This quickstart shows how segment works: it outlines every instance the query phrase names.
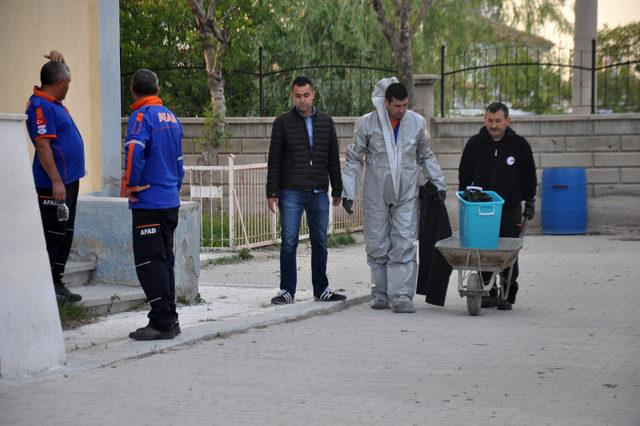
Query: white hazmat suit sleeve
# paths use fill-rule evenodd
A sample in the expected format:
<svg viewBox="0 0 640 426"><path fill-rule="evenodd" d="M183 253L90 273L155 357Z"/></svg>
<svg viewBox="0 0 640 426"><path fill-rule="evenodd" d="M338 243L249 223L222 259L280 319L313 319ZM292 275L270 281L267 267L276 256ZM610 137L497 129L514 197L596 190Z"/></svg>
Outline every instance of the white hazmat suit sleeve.
<svg viewBox="0 0 640 426"><path fill-rule="evenodd" d="M421 167L426 179L430 180L440 191L446 191L447 188L443 173L437 161L433 152L429 147L428 128L425 120L424 125L424 131L419 132L417 143L417 161L419 166Z"/></svg>
<svg viewBox="0 0 640 426"><path fill-rule="evenodd" d="M352 200L355 200L359 190L359 186L364 168L364 157L367 151L367 137L362 124L364 117L360 117L355 124L353 142L348 146L346 154L346 162L342 172L343 188L342 197Z"/></svg>

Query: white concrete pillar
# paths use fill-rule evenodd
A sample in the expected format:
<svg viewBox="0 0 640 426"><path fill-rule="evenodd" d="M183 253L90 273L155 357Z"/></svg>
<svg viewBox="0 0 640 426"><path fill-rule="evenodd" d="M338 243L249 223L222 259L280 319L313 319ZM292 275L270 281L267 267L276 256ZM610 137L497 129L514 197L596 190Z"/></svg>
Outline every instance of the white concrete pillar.
<svg viewBox="0 0 640 426"><path fill-rule="evenodd" d="M574 59L573 65L587 68L591 68L592 54L592 40L597 38L597 0L575 0ZM591 71L582 69L574 69L572 81L572 102L571 102L573 113L582 114L588 114L591 110Z"/></svg>
<svg viewBox="0 0 640 426"><path fill-rule="evenodd" d="M110 196L118 195L121 176L121 120L119 8L119 0L24 0L18 1L0 0L0 57L3 61L0 71L0 111L8 113L23 113L34 84L39 86L39 71L46 61L43 55L52 49L61 50L71 71L72 83L64 103L69 110L84 140L85 161L87 174L80 182L80 194L91 193Z"/></svg>
<svg viewBox="0 0 640 426"><path fill-rule="evenodd" d="M63 338L37 201L27 146L28 138L24 121L27 116L12 114L0 114L0 144L3 148L0 165L4 177L0 186L0 256L2 262L0 277L0 379L16 379L51 369L65 362L65 351Z"/></svg>
<svg viewBox="0 0 640 426"><path fill-rule="evenodd" d="M435 74L415 74L414 79L415 89L413 103L414 105L413 110L423 116L428 122L434 115L434 111L435 107L434 103L435 99L434 92L435 94L435 84L440 80L440 76Z"/></svg>
<svg viewBox="0 0 640 426"><path fill-rule="evenodd" d="M101 126L102 154L102 188L99 195L114 196L119 196L122 171L121 160L121 130L120 49L119 1L109 0L98 0L98 7L100 72L100 89L101 95L99 99L101 114L99 122L94 124Z"/></svg>

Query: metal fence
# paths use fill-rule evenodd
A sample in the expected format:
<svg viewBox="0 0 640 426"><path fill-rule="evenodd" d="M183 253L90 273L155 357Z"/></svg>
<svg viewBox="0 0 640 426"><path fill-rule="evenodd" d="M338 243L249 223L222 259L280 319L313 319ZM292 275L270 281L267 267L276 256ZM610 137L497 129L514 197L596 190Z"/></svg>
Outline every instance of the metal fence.
<svg viewBox="0 0 640 426"><path fill-rule="evenodd" d="M227 166L185 166L189 189L188 200L199 202L201 213L201 245L204 250L227 248L235 249L260 247L280 242L280 223L278 214L270 212L266 203L265 193L267 174L267 163L240 165L234 164L234 156L230 154ZM329 215L329 234L345 233L362 229L361 194L354 202L354 215L348 215L341 206L331 207ZM304 215L300 230L300 239L308 239L308 228Z"/></svg>
<svg viewBox="0 0 640 426"><path fill-rule="evenodd" d="M335 47L330 43L325 49L311 50L300 49L290 52L271 53L258 49L259 65L256 75L259 86L259 116L275 116L291 107L289 96L291 82L298 75L306 75L314 81L316 96L314 103L321 109L329 112L335 116L359 116L371 110L371 91L378 80L394 72L392 64L377 52L359 52L350 63L334 63Z"/></svg>
<svg viewBox="0 0 640 426"><path fill-rule="evenodd" d="M591 81L590 90L591 113L640 111L640 55L636 46L616 49L605 47L598 49L594 39L588 52L542 46L510 46L469 48L461 52L447 53L445 46L441 46L440 69L440 90L436 97L440 107L440 115L472 115L482 110L487 104L497 100L508 103L515 109L537 114L555 114L569 112L572 94L572 80L575 73L588 74L586 81ZM591 65L577 65L587 63Z"/></svg>
<svg viewBox="0 0 640 426"><path fill-rule="evenodd" d="M226 116L276 116L291 107L290 94L291 83L297 75L306 75L314 81L316 96L314 103L317 107L336 116L359 116L371 110L371 91L376 82L394 72L391 58L374 50L357 52L347 64L336 58L336 46L330 43L282 52L267 52L261 47L255 50L254 62L237 69L224 68ZM162 93L176 114L183 116L198 116L209 109L210 96L208 90L205 66L203 62L151 69L158 74ZM134 71L123 71L121 75L122 115L126 116L129 112L127 107L131 100L128 91L129 80Z"/></svg>

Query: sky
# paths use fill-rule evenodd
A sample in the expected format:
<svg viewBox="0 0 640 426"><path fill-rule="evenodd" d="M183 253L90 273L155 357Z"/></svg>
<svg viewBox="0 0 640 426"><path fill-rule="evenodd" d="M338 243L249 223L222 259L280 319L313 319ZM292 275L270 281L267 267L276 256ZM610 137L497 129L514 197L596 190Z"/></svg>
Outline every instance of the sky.
<svg viewBox="0 0 640 426"><path fill-rule="evenodd" d="M620 25L624 25L634 21L640 21L640 0L598 0L598 29L600 30L606 23L610 28ZM573 34L560 36L555 32L553 27L547 25L540 35L556 43L565 47L573 47ZM573 6L575 1L568 1L563 11L570 23L573 23L575 19Z"/></svg>

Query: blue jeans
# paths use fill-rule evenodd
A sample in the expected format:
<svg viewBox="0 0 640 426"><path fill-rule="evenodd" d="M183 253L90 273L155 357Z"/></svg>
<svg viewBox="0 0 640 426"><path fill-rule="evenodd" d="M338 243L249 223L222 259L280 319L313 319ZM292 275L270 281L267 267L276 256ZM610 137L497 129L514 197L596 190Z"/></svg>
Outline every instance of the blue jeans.
<svg viewBox="0 0 640 426"><path fill-rule="evenodd" d="M295 295L297 280L296 252L298 244L300 224L303 211L306 212L309 229L312 252L311 264L312 268L312 284L315 297L319 297L328 286L328 281L326 273L327 253L327 233L330 203L326 191L318 192L311 190L297 190L285 189L280 191L279 202L281 225L281 237L282 241L280 255L280 289L288 291L291 295Z"/></svg>

